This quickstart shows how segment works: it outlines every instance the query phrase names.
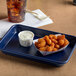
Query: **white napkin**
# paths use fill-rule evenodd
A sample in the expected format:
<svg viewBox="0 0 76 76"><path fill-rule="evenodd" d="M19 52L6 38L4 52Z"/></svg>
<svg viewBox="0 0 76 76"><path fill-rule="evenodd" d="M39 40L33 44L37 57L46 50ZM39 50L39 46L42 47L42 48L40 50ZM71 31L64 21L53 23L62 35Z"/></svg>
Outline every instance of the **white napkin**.
<svg viewBox="0 0 76 76"><path fill-rule="evenodd" d="M0 38L2 38L12 25L17 24L21 24L33 27L37 27L49 24L53 23L53 21L49 18L46 19L41 21L36 18L30 13L26 13L25 18L25 20L23 22L19 23L13 23L9 22L7 18L5 19L0 20ZM39 9L33 11L37 13L38 13L44 16L47 16Z"/></svg>

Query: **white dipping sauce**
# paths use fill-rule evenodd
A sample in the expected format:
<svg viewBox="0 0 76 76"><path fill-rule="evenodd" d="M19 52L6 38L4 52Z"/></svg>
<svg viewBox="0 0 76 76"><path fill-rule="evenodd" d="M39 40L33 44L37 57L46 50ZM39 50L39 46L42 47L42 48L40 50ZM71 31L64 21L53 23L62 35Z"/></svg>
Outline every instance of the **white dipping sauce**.
<svg viewBox="0 0 76 76"><path fill-rule="evenodd" d="M33 41L34 35L34 33L30 31L25 30L27 31L22 31L18 34L20 45L26 47L31 46Z"/></svg>

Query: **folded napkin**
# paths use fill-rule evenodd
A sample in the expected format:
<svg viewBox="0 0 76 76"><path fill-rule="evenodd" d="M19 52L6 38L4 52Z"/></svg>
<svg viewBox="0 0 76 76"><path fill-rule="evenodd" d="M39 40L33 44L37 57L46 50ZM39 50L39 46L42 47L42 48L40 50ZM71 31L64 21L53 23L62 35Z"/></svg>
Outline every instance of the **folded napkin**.
<svg viewBox="0 0 76 76"><path fill-rule="evenodd" d="M0 20L0 38L2 38L9 29L9 28L15 24L21 24L33 27L38 27L49 24L53 23L53 22L50 18L46 18L46 19L41 21L35 17L30 13L26 13L25 18L25 20L23 22L19 23L15 23L9 22L7 18L5 19ZM35 10L33 11L41 15L46 16L40 9Z"/></svg>

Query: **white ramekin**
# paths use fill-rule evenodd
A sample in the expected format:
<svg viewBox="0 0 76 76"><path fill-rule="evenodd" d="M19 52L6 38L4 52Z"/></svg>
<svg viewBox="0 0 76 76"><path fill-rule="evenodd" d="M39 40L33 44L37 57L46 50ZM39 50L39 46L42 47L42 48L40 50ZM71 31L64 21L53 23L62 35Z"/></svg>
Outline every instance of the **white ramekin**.
<svg viewBox="0 0 76 76"><path fill-rule="evenodd" d="M19 42L21 46L26 47L31 46L33 41L34 35L34 33L30 31L26 30L19 32L18 36L19 38ZM28 36L28 34L26 34L27 32L32 35L32 37L24 38L21 37L21 35L25 35Z"/></svg>

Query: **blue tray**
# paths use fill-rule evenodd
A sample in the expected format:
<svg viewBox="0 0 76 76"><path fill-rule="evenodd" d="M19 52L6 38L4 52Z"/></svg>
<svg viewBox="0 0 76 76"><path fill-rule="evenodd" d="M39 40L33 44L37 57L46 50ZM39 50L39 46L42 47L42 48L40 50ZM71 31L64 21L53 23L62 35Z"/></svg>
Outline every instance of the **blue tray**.
<svg viewBox="0 0 76 76"><path fill-rule="evenodd" d="M45 56L42 56L37 50L34 45L33 43L32 46L28 47L24 47L20 46L18 38L18 34L19 32L24 30L28 30L32 31L35 35L34 39L40 38L46 35L53 34L60 34L57 32L49 31L41 29L30 27L17 24L17 25L12 26L10 29L2 39L0 42L0 49L1 49L3 53L11 55L20 57L29 59L35 61L42 63L46 63L51 64L56 66L60 66L66 63L67 63L70 58L72 54L74 49L75 49L76 41L76 37L69 35L65 34L66 38L68 39L70 43L68 47L64 50L60 52L53 54Z"/></svg>

